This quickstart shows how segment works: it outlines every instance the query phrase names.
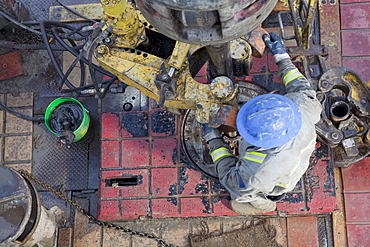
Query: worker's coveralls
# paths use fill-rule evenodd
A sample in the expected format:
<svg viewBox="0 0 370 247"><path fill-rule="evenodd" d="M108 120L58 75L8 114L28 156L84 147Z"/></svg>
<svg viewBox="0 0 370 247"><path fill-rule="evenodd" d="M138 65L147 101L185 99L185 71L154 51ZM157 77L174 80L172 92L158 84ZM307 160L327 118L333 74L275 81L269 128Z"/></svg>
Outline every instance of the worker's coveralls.
<svg viewBox="0 0 370 247"><path fill-rule="evenodd" d="M315 148L316 141L315 124L319 121L322 108L320 103L316 98L316 94L305 77L302 75L289 59L285 59L278 63L279 73L285 84L287 93L285 96L295 102L300 110L302 118L302 126L296 137L285 145L269 149L252 146L243 139L239 140L239 161L228 149L228 145L220 139L214 139L209 142L210 151L220 181L231 194L231 198L239 202L247 202L259 200L269 200L276 201L282 199L285 193L294 189L296 184L308 168L310 156Z"/></svg>

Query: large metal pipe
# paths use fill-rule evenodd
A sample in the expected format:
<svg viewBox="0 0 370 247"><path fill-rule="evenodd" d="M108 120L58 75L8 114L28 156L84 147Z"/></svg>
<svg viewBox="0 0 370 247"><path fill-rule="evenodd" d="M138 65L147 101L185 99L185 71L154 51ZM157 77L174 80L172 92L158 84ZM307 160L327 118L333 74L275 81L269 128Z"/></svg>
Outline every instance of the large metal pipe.
<svg viewBox="0 0 370 247"><path fill-rule="evenodd" d="M346 120L350 115L351 113L349 105L346 102L342 101L335 101L330 107L330 117L332 121L337 122Z"/></svg>
<svg viewBox="0 0 370 247"><path fill-rule="evenodd" d="M230 46L228 42L226 43L218 44L214 45L210 45L206 46L207 52L209 56L210 60L209 61L209 67L210 77L212 77L207 79L211 80L215 78L215 77L222 76L226 76L233 79L232 60L230 54Z"/></svg>
<svg viewBox="0 0 370 247"><path fill-rule="evenodd" d="M46 210L41 204L36 190L31 183L14 170L8 168L0 165L0 246L16 247L14 246L31 247L40 244L43 246L56 246L56 232L57 230L54 213L61 209L55 207L50 210Z"/></svg>
<svg viewBox="0 0 370 247"><path fill-rule="evenodd" d="M261 24L268 16L272 11L276 4L277 0L213 0L211 1L197 0L175 1L173 0L135 0L137 6L147 21L157 29L161 33L175 40L196 45L210 45L224 43L238 38L249 33Z"/></svg>

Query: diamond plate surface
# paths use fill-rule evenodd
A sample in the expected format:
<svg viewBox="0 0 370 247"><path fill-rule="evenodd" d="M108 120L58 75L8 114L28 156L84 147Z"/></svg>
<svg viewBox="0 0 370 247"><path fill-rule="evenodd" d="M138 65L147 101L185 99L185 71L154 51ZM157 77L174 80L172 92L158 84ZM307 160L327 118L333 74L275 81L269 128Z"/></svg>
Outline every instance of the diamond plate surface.
<svg viewBox="0 0 370 247"><path fill-rule="evenodd" d="M17 0L22 3L23 3L28 11L30 12L31 20L37 22L50 19L49 18L49 7L52 6L59 6L59 4L54 0L42 0L44 1L36 0ZM66 5L80 4L97 3L100 1L98 0L80 0L77 2L74 0L63 0L59 1Z"/></svg>
<svg viewBox="0 0 370 247"><path fill-rule="evenodd" d="M33 174L37 177L50 185L59 187L64 185L66 190L79 190L87 188L88 172L88 143L73 144L69 150L64 146L57 144L58 138L48 131L44 124L35 125L34 131L35 141Z"/></svg>
<svg viewBox="0 0 370 247"><path fill-rule="evenodd" d="M72 143L70 150L64 146L57 143L59 139L46 129L45 124L35 124L34 129L34 139L33 160L34 158L33 174L38 178L50 185L58 187L62 186L66 190L75 190L98 189L98 168L100 164L100 145L99 138L93 137L98 135L98 130L100 126L98 118L97 103L95 99L86 98L82 98L78 100L89 110L91 119L93 124L92 133L88 141L81 143ZM46 104L43 108L53 99L46 98L42 102ZM43 191L45 189L37 188Z"/></svg>

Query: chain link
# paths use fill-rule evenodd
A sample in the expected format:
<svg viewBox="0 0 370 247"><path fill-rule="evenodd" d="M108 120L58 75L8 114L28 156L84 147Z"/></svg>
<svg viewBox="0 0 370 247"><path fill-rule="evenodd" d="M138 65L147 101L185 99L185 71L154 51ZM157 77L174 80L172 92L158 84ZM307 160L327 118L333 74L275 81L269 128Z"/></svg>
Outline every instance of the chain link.
<svg viewBox="0 0 370 247"><path fill-rule="evenodd" d="M26 178L36 183L46 189L47 191L52 193L61 199L65 201L71 205L83 214L89 219L100 226L109 228L113 228L117 230L119 230L128 234L141 237L152 239L158 242L161 246L170 247L178 247L175 245L167 243L162 239L155 236L155 235L142 232L135 231L115 224L103 221L100 220L96 218L75 202L67 197L64 193L61 192L56 190L47 184L37 178L31 174L24 170L20 170L19 173Z"/></svg>

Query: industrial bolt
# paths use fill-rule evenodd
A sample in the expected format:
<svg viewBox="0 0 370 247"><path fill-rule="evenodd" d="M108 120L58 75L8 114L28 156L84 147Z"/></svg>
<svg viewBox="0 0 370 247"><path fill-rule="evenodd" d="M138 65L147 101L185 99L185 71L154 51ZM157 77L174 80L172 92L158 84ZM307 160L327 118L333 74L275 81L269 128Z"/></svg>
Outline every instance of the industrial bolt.
<svg viewBox="0 0 370 247"><path fill-rule="evenodd" d="M339 134L336 132L332 132L330 136L331 136L331 138L335 139L335 140L339 138Z"/></svg>
<svg viewBox="0 0 370 247"><path fill-rule="evenodd" d="M360 99L362 100L360 101L362 104L366 104L368 102L364 99Z"/></svg>
<svg viewBox="0 0 370 247"><path fill-rule="evenodd" d="M325 94L321 93L317 93L316 95L317 99L321 102L325 99Z"/></svg>
<svg viewBox="0 0 370 247"><path fill-rule="evenodd" d="M325 79L323 82L322 80L321 86L325 88L326 88L330 85L329 84Z"/></svg>
<svg viewBox="0 0 370 247"><path fill-rule="evenodd" d="M165 74L161 74L157 76L157 78L158 80L166 82L170 80L171 79L169 75L164 73Z"/></svg>
<svg viewBox="0 0 370 247"><path fill-rule="evenodd" d="M125 103L123 106L124 111L131 111L133 109L133 105L130 103Z"/></svg>
<svg viewBox="0 0 370 247"><path fill-rule="evenodd" d="M215 97L221 98L225 98L231 95L235 88L231 79L225 76L221 76L214 78L209 85L210 88L212 93Z"/></svg>
<svg viewBox="0 0 370 247"><path fill-rule="evenodd" d="M110 44L112 41L113 40L109 37L108 37L104 39L104 41L106 44Z"/></svg>
<svg viewBox="0 0 370 247"><path fill-rule="evenodd" d="M323 50L324 56L327 56L329 51L328 48L323 46Z"/></svg>
<svg viewBox="0 0 370 247"><path fill-rule="evenodd" d="M108 47L104 45L101 45L96 48L96 52L102 55L108 52Z"/></svg>

